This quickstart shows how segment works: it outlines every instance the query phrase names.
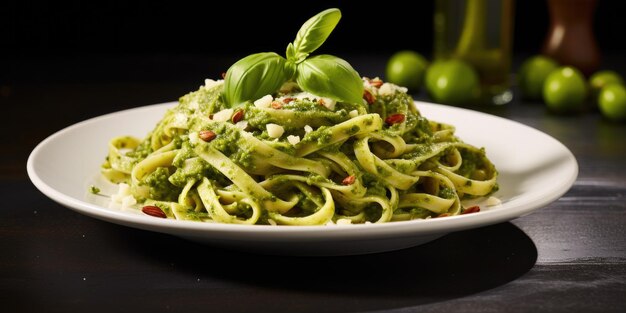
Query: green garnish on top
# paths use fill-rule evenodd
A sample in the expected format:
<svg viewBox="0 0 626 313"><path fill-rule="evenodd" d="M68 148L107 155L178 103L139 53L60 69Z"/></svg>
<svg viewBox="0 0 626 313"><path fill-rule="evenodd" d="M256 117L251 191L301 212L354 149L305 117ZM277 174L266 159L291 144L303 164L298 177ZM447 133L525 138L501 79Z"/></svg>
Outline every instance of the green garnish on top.
<svg viewBox="0 0 626 313"><path fill-rule="evenodd" d="M326 54L322 55L309 56L323 44L338 23L341 17L340 9L332 8L321 12L306 21L299 30L294 41L287 46L285 58L274 52L263 52L250 55L239 60L230 67L225 75L224 99L227 104L232 107L247 101L253 101L266 95L274 93L287 81L295 81L304 91L341 102L361 104L364 86L359 75L348 62L338 57Z"/></svg>

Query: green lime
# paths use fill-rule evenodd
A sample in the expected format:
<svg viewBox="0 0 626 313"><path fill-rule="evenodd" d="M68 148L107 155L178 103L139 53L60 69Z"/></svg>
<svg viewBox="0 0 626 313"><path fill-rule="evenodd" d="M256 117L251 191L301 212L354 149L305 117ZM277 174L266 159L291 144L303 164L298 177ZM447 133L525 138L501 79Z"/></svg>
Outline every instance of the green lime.
<svg viewBox="0 0 626 313"><path fill-rule="evenodd" d="M519 69L517 81L523 98L531 100L540 100L542 96L543 87L546 77L554 70L558 68L558 64L552 59L548 57L540 55L536 55L523 62Z"/></svg>
<svg viewBox="0 0 626 313"><path fill-rule="evenodd" d="M426 85L431 98L436 102L454 105L461 105L473 101L479 96L480 90L479 77L475 69L466 62L456 59L440 61L434 63L428 70L426 76Z"/></svg>
<svg viewBox="0 0 626 313"><path fill-rule="evenodd" d="M599 94L601 89L605 86L613 83L624 84L622 77L617 73L613 71L607 70L602 70L604 71L599 71L593 74L589 79L589 84L592 93L595 99Z"/></svg>
<svg viewBox="0 0 626 313"><path fill-rule="evenodd" d="M581 111L583 107L587 92L586 82L581 72L575 68L570 66L565 66L558 68L550 73L544 82L543 91L544 101L549 109L556 113L568 113Z"/></svg>
<svg viewBox="0 0 626 313"><path fill-rule="evenodd" d="M613 71L609 70L603 70L595 73L590 77L589 81L591 88L599 90L606 85L613 83L624 84L623 78L617 73Z"/></svg>
<svg viewBox="0 0 626 313"><path fill-rule="evenodd" d="M422 85L425 71L428 66L427 60L417 52L408 50L403 50L392 55L387 64L386 71L386 80L397 85L406 87L413 91L416 91L420 89Z"/></svg>
<svg viewBox="0 0 626 313"><path fill-rule="evenodd" d="M598 101L599 107L602 114L607 118L611 120L619 121L626 120L626 87L622 84L617 83L613 83L605 86L601 89Z"/></svg>
<svg viewBox="0 0 626 313"><path fill-rule="evenodd" d="M441 60L437 60L437 61L432 62L428 68L427 69L425 76L425 86L428 91L432 90L435 88L437 79L441 70L445 65L446 61Z"/></svg>

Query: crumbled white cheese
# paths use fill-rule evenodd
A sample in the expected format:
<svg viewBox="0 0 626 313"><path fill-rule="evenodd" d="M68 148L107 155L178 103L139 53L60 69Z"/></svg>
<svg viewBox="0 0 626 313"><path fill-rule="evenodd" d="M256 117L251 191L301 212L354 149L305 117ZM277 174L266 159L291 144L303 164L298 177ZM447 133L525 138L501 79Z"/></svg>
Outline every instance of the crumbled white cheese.
<svg viewBox="0 0 626 313"><path fill-rule="evenodd" d="M123 197L127 195L130 195L130 187L128 184L124 183L120 183L119 185L118 183L118 189L117 193L111 196L112 200L118 202L120 202Z"/></svg>
<svg viewBox="0 0 626 313"><path fill-rule="evenodd" d="M394 84L388 83L383 83L381 87L379 88L378 93L381 95L392 95L397 91L399 91L405 93L409 90L407 88L398 86Z"/></svg>
<svg viewBox="0 0 626 313"><path fill-rule="evenodd" d="M363 84L364 88L371 90L373 89L371 88L376 88L376 86L382 82L380 78L378 77L374 77L373 79L369 79L365 77L363 79ZM372 84L372 82L376 82L378 84L374 85Z"/></svg>
<svg viewBox="0 0 626 313"><path fill-rule="evenodd" d="M343 218L345 219L339 219L335 222L331 220L326 223L325 226L345 225L352 225L352 220ZM371 223L366 221L365 224L369 224Z"/></svg>
<svg viewBox="0 0 626 313"><path fill-rule="evenodd" d="M266 125L266 128L269 136L273 138L278 138L282 136L284 132L284 128L281 126L276 124L270 123Z"/></svg>
<svg viewBox="0 0 626 313"><path fill-rule="evenodd" d="M318 101L320 101L321 104L328 109L332 111L334 111L336 104L336 100L324 97L320 97Z"/></svg>
<svg viewBox="0 0 626 313"><path fill-rule="evenodd" d="M197 145L199 143L199 139L200 140L197 132L191 132L188 134L189 140L189 142L193 145Z"/></svg>
<svg viewBox="0 0 626 313"><path fill-rule="evenodd" d="M491 196L486 200L486 204L487 206L491 206L500 205L501 204L501 200L498 198Z"/></svg>
<svg viewBox="0 0 626 313"><path fill-rule="evenodd" d="M392 95L395 91L395 89L392 85L388 83L384 83L379 89L379 94L384 95Z"/></svg>
<svg viewBox="0 0 626 313"><path fill-rule="evenodd" d="M136 199L132 196L129 185L125 183L122 183L118 184L118 190L116 194L111 195L111 200L113 203L117 203L121 204L122 208L127 208L137 203Z"/></svg>
<svg viewBox="0 0 626 313"><path fill-rule="evenodd" d="M357 110L353 110L349 112L349 116L352 118L357 117L359 114Z"/></svg>
<svg viewBox="0 0 626 313"><path fill-rule="evenodd" d="M238 128L242 130L245 130L248 126L248 122L244 120L238 122L234 125Z"/></svg>
<svg viewBox="0 0 626 313"><path fill-rule="evenodd" d="M273 100L274 100L272 96L268 94L255 101L254 100L254 105L258 108L269 108Z"/></svg>
<svg viewBox="0 0 626 313"><path fill-rule="evenodd" d="M352 224L352 221L349 219L338 219L336 223L338 225L348 225Z"/></svg>
<svg viewBox="0 0 626 313"><path fill-rule="evenodd" d="M186 125L188 121L188 118L186 114L182 113L176 113L174 116L174 124L179 125Z"/></svg>
<svg viewBox="0 0 626 313"><path fill-rule="evenodd" d="M224 109L214 114L212 118L213 121L222 122L224 122L229 121L234 111L233 109Z"/></svg>
<svg viewBox="0 0 626 313"><path fill-rule="evenodd" d="M193 110L197 110L199 109L199 105L198 101L194 100L193 100L189 102L188 107Z"/></svg>
<svg viewBox="0 0 626 313"><path fill-rule="evenodd" d="M289 135L288 137L287 135L287 140L291 145L295 145L300 142L300 138L299 136Z"/></svg>
<svg viewBox="0 0 626 313"><path fill-rule="evenodd" d="M304 128L305 133L309 133L313 131L312 127L308 125L305 125Z"/></svg>
<svg viewBox="0 0 626 313"><path fill-rule="evenodd" d="M124 197L121 202L122 209L123 209L129 208L138 203L137 202L136 199L131 195L128 195Z"/></svg>
<svg viewBox="0 0 626 313"><path fill-rule="evenodd" d="M123 197L121 197L117 194L112 194L110 198L111 198L111 203L118 203L118 204L122 202Z"/></svg>
<svg viewBox="0 0 626 313"><path fill-rule="evenodd" d="M210 89L220 85L223 84L224 80L219 80L205 79L204 89Z"/></svg>

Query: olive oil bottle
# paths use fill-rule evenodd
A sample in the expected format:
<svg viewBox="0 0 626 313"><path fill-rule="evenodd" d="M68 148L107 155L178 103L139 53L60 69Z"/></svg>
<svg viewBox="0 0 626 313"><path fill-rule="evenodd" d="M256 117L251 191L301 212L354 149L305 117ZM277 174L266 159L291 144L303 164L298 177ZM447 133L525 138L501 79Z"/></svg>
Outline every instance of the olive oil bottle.
<svg viewBox="0 0 626 313"><path fill-rule="evenodd" d="M512 100L512 93L510 89L514 7L513 0L436 0L434 20L434 60L459 59L465 61L474 67L479 75L481 87L478 103L505 104Z"/></svg>

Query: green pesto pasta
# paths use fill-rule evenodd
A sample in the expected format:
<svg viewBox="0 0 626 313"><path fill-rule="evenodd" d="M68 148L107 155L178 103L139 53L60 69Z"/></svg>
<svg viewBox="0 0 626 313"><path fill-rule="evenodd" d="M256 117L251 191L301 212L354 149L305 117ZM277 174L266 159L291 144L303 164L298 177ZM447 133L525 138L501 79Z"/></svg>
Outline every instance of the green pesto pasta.
<svg viewBox="0 0 626 313"><path fill-rule="evenodd" d="M429 120L421 115L405 88L375 79L362 78L367 97L360 103L340 102L303 91L293 82L286 83L276 92L256 100L229 106L223 100L223 81L207 80L206 85L180 98L178 105L168 110L165 115L142 140L126 136L113 138L109 144L109 154L102 168L102 174L113 183L126 184L139 206L158 206L169 218L202 222L285 225L322 225L339 221L354 223L375 223L458 215L464 210L461 200L489 195L497 189L497 171L482 149L464 142L455 135L453 126Z"/></svg>

